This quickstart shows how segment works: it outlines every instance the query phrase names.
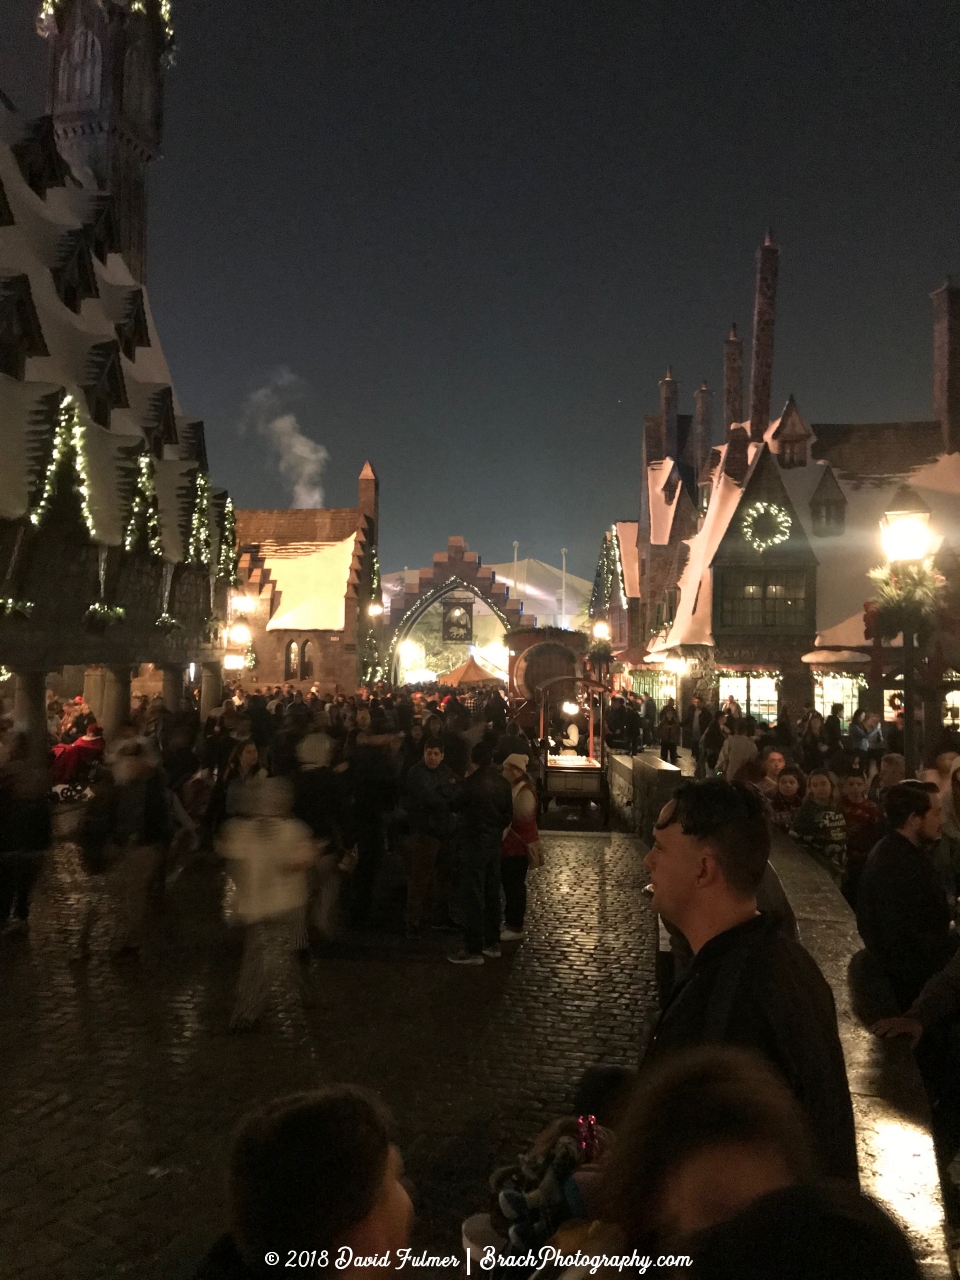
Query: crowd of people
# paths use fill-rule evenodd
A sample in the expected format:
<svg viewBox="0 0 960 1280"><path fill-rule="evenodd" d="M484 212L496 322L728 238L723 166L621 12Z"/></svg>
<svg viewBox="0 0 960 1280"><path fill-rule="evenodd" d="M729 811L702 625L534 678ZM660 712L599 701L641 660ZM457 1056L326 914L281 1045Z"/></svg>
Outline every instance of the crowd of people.
<svg viewBox="0 0 960 1280"><path fill-rule="evenodd" d="M448 958L456 964L479 965L501 957L501 945L523 943L528 869L543 859L537 831L538 792L529 771L536 745L508 717L502 694L430 696L420 692L329 698L291 688L227 692L222 703L202 724L194 697L173 712L158 698L140 697L108 746L82 697L64 707L50 698L47 761L30 760L26 735L0 723L0 815L7 818L0 840L0 919L8 932L28 927L30 894L42 852L50 843L50 800L86 798L77 836L89 882L75 951L86 959L98 920L108 915L114 955L136 957L151 910L166 881L191 856L217 855L226 866L224 916L245 928L245 949L232 1025L237 1031L257 1024L282 969L297 977L295 958L332 941L345 914L358 929L371 924L383 859L390 850L403 862L406 874L405 932L413 942L431 928L462 937Z"/></svg>
<svg viewBox="0 0 960 1280"><path fill-rule="evenodd" d="M670 704L657 716L654 732L691 740L706 777L684 780L660 813L646 865L652 904L675 940L679 964L637 1071L597 1064L579 1081L570 1115L557 1117L513 1166L492 1173L490 1206L464 1222L463 1243L478 1261L491 1247L501 1260L491 1274L580 1280L588 1274L683 1274L701 1277L916 1277L920 1273L899 1230L859 1189L854 1119L831 990L804 946L769 862L772 829L788 830L834 871L857 913L858 928L892 993L889 1014L872 1027L877 1036L910 1036L934 1107L936 1144L943 1167L960 1145L957 1036L960 1014L953 837L960 794L960 755L941 752L930 778L905 779L902 755L807 714L801 728L785 713L770 732L729 704L716 715L695 703L681 718ZM13 725L0 723L0 917L6 933L28 927L31 890L51 835L51 774L66 752L89 740L69 777L87 796L76 836L90 887L77 924L75 960L85 961L104 915L114 956L136 957L163 886L186 857L218 857L224 869L223 917L243 928L244 941L231 1030L255 1028L278 993L311 1002L302 955L325 950L347 917L356 929L382 925L384 859L391 850L406 868L404 928L414 948L430 927L460 935L451 962L482 966L524 940L527 872L541 864L536 780L529 768L539 746L515 725L500 694L467 699L413 693L328 699L288 688L247 693L237 687L203 723L192 701L175 711L143 698L106 747L86 704L51 708L46 758ZM359 1089L338 1086L269 1103L242 1121L229 1160L229 1226L200 1267L197 1280L238 1280L271 1273L274 1250L293 1250L317 1271L369 1277L399 1266L413 1229L410 1190L381 1102ZM602 1258L652 1258L627 1268Z"/></svg>
<svg viewBox="0 0 960 1280"><path fill-rule="evenodd" d="M684 782L660 814L647 864L655 909L684 936L693 960L668 996L639 1069L595 1065L575 1086L570 1114L555 1117L515 1162L490 1175L490 1206L463 1221L463 1240L479 1273L551 1280L585 1280L586 1276L686 1275L705 1280L877 1277L917 1280L921 1272L900 1229L860 1190L854 1120L832 992L813 960L782 921L758 910L771 840L767 806L755 786L718 779ZM198 1271L196 1280L237 1280L269 1273L262 1260L281 1242L294 1242L349 1275L368 1276L398 1267L410 1245L413 1211L398 1152L390 1143L389 1121L376 1098L349 1087L336 1087L267 1104L243 1120L229 1162L230 1212L228 1227ZM460 1271L460 1256L449 1255L444 1275Z"/></svg>

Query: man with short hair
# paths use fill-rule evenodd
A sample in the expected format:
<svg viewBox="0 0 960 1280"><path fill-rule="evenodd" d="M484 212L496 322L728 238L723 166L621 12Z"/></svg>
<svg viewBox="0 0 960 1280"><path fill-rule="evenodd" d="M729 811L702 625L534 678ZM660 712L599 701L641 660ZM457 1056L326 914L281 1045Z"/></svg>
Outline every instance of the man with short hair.
<svg viewBox="0 0 960 1280"><path fill-rule="evenodd" d="M405 923L408 938L419 937L430 909L435 884L437 862L444 844L452 834L453 822L450 806L456 784L456 777L444 761L443 742L439 739L430 739L424 745L422 760L412 765L406 777L403 803L409 818L411 831L405 846L409 869Z"/></svg>
<svg viewBox="0 0 960 1280"><path fill-rule="evenodd" d="M272 1275L290 1254L317 1256L311 1273L337 1273L351 1280L372 1274L361 1260L388 1255L396 1262L398 1250L408 1247L413 1215L412 1204L403 1183L403 1158L390 1140L390 1117L375 1095L345 1084L270 1101L244 1118L235 1137L229 1161L228 1188L230 1231L216 1242L193 1280L245 1280Z"/></svg>
<svg viewBox="0 0 960 1280"><path fill-rule="evenodd" d="M885 797L890 788L905 779L905 759L903 755L895 752L891 752L881 757L878 771L874 776L868 789L868 798L883 810Z"/></svg>
<svg viewBox="0 0 960 1280"><path fill-rule="evenodd" d="M654 909L687 939L695 961L673 989L664 1007L643 1063L655 1061L675 1049L708 1042L730 1043L756 1051L778 1070L807 1113L825 1175L858 1181L854 1122L832 992L812 958L799 943L783 935L776 921L757 911L757 893L769 858L770 836L763 800L752 786L716 779L683 783L659 815L653 847L644 861L650 872Z"/></svg>
<svg viewBox="0 0 960 1280"><path fill-rule="evenodd" d="M464 947L447 957L453 964L482 965L485 957L500 957L501 887L500 864L502 839L513 818L513 798L510 784L492 763L492 750L486 742L480 742L472 749L470 769L453 796L450 807L458 816L456 835L457 877L461 907L461 922L464 932Z"/></svg>
<svg viewBox="0 0 960 1280"><path fill-rule="evenodd" d="M908 780L892 786L886 794L884 806L889 832L869 854L859 885L856 908L858 929L868 951L876 957L890 982L902 1011L909 1007L929 978L944 966L957 949L958 937L950 931L950 912L945 892L929 852L942 831L941 799L937 784Z"/></svg>

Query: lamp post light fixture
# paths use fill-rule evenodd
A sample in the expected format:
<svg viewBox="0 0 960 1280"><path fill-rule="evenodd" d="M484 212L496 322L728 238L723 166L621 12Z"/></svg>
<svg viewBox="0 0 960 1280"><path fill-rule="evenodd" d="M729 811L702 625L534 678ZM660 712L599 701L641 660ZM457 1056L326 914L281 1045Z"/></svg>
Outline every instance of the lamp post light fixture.
<svg viewBox="0 0 960 1280"><path fill-rule="evenodd" d="M367 613L369 617L374 618L382 616L384 612L384 606L378 602L373 602L368 605Z"/></svg>
<svg viewBox="0 0 960 1280"><path fill-rule="evenodd" d="M604 641L610 639L611 633L609 623L604 620L597 620L593 626L593 637L597 640Z"/></svg>
<svg viewBox="0 0 960 1280"><path fill-rule="evenodd" d="M880 521L881 543L890 566L922 566L931 550L933 536L929 527L930 513L919 502L911 505L904 504L897 509L886 512ZM917 754L915 713L916 703L915 633L920 629L921 619L917 610L908 611L903 629L903 700L905 772L908 779L916 776Z"/></svg>

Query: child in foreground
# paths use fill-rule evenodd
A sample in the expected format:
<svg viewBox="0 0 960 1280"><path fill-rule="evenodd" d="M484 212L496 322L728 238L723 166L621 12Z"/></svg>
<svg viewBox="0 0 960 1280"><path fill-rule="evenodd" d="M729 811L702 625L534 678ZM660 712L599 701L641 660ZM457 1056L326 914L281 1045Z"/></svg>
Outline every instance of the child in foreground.
<svg viewBox="0 0 960 1280"><path fill-rule="evenodd" d="M792 835L829 863L836 874L842 875L845 866L847 830L845 819L840 809L838 784L833 774L826 769L816 768L808 775L808 794L796 815L790 830Z"/></svg>

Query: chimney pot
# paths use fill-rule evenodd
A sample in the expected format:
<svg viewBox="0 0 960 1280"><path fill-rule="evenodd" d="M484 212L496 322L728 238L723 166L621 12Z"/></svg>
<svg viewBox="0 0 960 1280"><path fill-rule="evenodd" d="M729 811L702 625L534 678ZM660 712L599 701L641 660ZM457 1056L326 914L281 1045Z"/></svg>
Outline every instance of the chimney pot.
<svg viewBox="0 0 960 1280"><path fill-rule="evenodd" d="M737 334L736 324L732 324L724 346L724 435L728 437L732 424L743 421L743 343Z"/></svg>

